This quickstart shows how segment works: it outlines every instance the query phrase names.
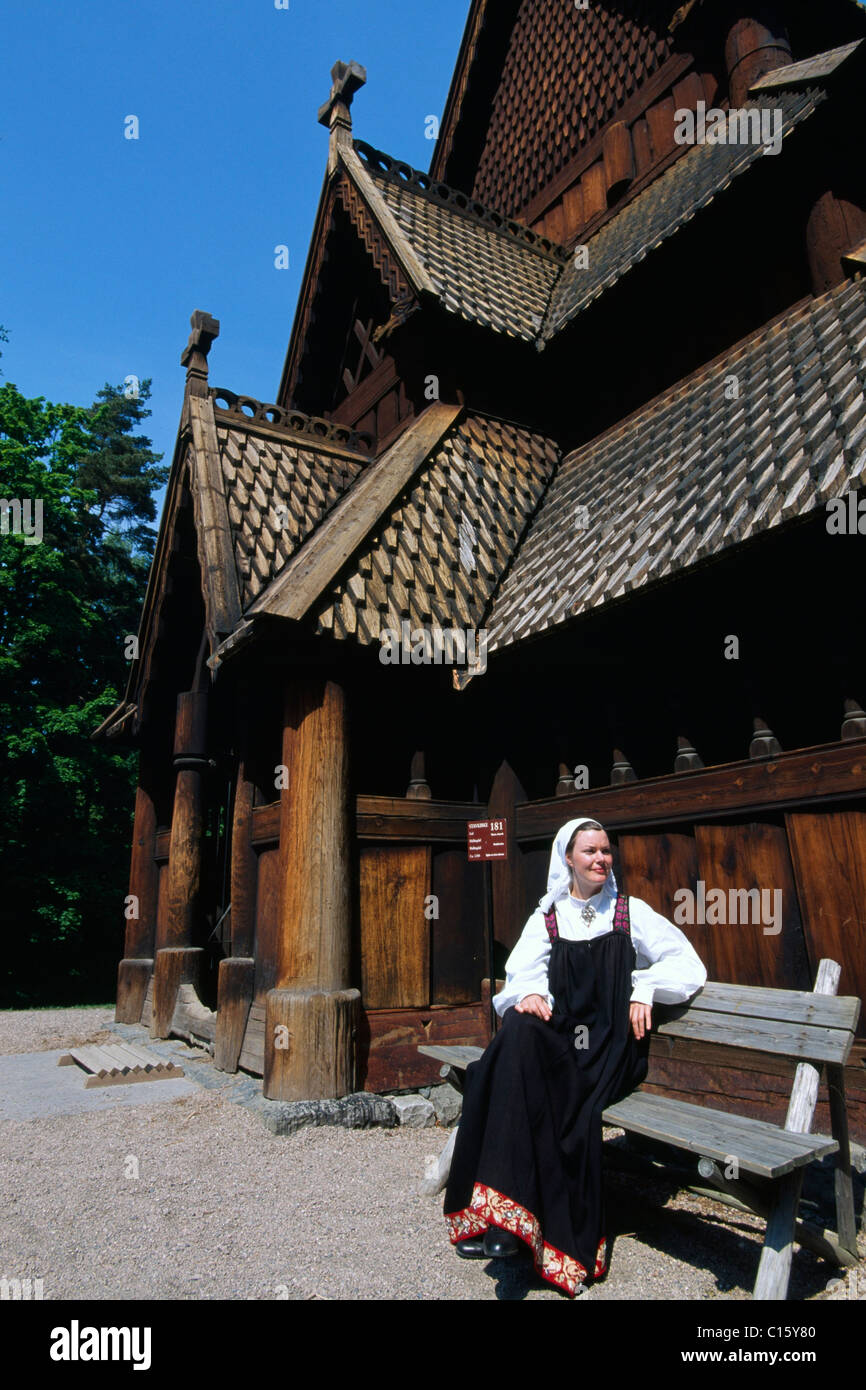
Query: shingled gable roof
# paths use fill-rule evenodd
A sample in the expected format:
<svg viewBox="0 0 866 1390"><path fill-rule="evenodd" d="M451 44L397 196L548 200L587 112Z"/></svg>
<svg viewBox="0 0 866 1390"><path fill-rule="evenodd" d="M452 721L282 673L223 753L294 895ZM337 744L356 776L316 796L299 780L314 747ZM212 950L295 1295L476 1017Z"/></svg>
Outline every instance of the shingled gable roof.
<svg viewBox="0 0 866 1390"><path fill-rule="evenodd" d="M569 255L566 249L359 140L337 148L335 172L325 183L306 267L297 314L278 392L280 402L287 402L300 365L307 323L336 203L344 209L386 288L399 320L406 316L413 305L428 302L507 336L533 341L539 333L557 277Z"/></svg>
<svg viewBox="0 0 866 1390"><path fill-rule="evenodd" d="M533 636L793 518L866 483L866 280L846 283L802 305L666 393L621 424L565 457L485 621L490 651Z"/></svg>
<svg viewBox="0 0 866 1390"><path fill-rule="evenodd" d="M313 622L316 631L371 644L389 627L399 631L401 622L448 628L474 627L514 552L554 470L560 452L551 440L512 424L436 402L415 421L383 457L368 468L272 584L247 611L250 619L262 614Z"/></svg>
<svg viewBox="0 0 866 1390"><path fill-rule="evenodd" d="M569 255L567 250L516 222L357 140L353 151L361 159L347 166L357 186L373 207L384 205L390 217L390 238L401 263L408 265L410 255L421 263L432 292L446 310L515 338L534 341L541 327L554 286Z"/></svg>
<svg viewBox="0 0 866 1390"><path fill-rule="evenodd" d="M477 628L494 591L515 552L559 460L556 442L516 424L470 412L453 423L412 481L383 512L351 560L310 610L318 632L371 644L387 629L399 632L403 621L413 626Z"/></svg>
<svg viewBox="0 0 866 1390"><path fill-rule="evenodd" d="M133 717L151 666L161 603L165 595L173 530L183 488L187 479L193 511L206 624L212 653L242 625L245 609L322 521L360 472L370 463L370 438L327 420L284 410L220 388L210 388L205 396L186 395L139 630L139 659L131 668L124 699L95 732L116 734Z"/></svg>
<svg viewBox="0 0 866 1390"><path fill-rule="evenodd" d="M349 171L359 191L384 224L395 254L409 275L420 264L427 279L427 288L445 308L464 318L543 348L589 305L708 206L726 188L765 158L761 144L702 144L691 147L645 189L627 203L587 242L588 266L580 269L566 249L532 233L529 229L361 142L356 142ZM783 81L784 68L773 74L749 104L782 111L783 155L795 130L815 112L828 95L822 84L799 88L812 70L826 80L862 46L860 41L790 67L790 81Z"/></svg>
<svg viewBox="0 0 866 1390"><path fill-rule="evenodd" d="M569 250L453 188L358 140L337 149L337 174L326 182L302 292L302 306L295 325L278 398L285 401L299 363L305 323L330 223L326 208L339 200L373 259L400 322L414 303L433 302L454 315L542 350L588 306L701 212L741 176L759 167L764 156L761 144L701 144L685 150L674 163L617 211L587 242L588 267L578 267ZM842 67L849 82L856 79L866 46L861 40L776 71L757 85L749 104L780 109L783 117L783 159L793 132L819 108Z"/></svg>
<svg viewBox="0 0 866 1390"><path fill-rule="evenodd" d="M696 216L738 178L765 158L761 144L694 144L586 242L588 266L580 269L573 261L559 278L538 344L544 347L589 305ZM783 152L773 158L784 157L785 148L795 128L813 114L826 96L819 86L806 91L777 91L760 100L761 109L779 109L782 113Z"/></svg>

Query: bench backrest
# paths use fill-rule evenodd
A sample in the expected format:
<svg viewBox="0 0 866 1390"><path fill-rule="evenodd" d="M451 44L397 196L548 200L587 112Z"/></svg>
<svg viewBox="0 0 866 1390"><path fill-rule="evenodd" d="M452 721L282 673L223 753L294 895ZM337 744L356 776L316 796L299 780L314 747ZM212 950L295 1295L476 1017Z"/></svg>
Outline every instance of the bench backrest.
<svg viewBox="0 0 866 1390"><path fill-rule="evenodd" d="M654 1006L653 1031L659 1034L743 1048L803 1061L844 1065L850 1053L860 1010L860 999L818 993L710 982L685 1006Z"/></svg>

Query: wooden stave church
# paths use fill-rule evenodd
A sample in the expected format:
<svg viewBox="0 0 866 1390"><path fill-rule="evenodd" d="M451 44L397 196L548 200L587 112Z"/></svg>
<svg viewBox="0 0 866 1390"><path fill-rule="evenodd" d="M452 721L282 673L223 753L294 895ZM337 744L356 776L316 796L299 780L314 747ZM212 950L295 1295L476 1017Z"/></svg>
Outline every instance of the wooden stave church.
<svg viewBox="0 0 866 1390"><path fill-rule="evenodd" d="M865 666L857 645L857 539L827 533L825 500L858 488L863 468L866 193L854 142L866 20L854 0L837 0L806 21L794 5L599 3L583 12L552 0L473 0L429 176L353 139L351 104L364 70L339 63L320 119L331 131L327 171L280 390L272 407L209 385L208 357L219 323L197 311L185 356L187 383L172 472L126 698L96 733L140 748L125 950L119 969L117 1019L211 1041L217 1067L263 1074L265 1096L292 1100L431 1084L439 1074L418 1043L487 1041L490 984L542 890L551 835L571 815L596 815L612 831L621 885L670 916L678 887L781 888L784 911L778 936L757 925L684 926L715 979L808 989L822 955L842 963L841 994L866 994L862 907L866 882ZM650 1084L671 1093L737 1094L744 1110L769 1118L785 1113L786 1068L654 1039ZM758 103L782 109L782 152L674 142L675 110ZM406 625L487 632L486 670L381 662L382 635ZM507 820L509 859L484 865L466 861L466 824L490 816ZM847 1069L853 1133L866 1137L862 1042Z"/></svg>

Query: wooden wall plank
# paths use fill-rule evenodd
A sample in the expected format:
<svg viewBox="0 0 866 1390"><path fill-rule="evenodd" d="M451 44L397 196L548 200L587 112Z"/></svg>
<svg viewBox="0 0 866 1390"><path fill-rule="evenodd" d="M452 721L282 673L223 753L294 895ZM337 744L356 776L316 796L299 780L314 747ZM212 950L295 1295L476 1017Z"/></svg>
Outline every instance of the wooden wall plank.
<svg viewBox="0 0 866 1390"><path fill-rule="evenodd" d="M263 1004L268 991L276 986L278 953L276 939L279 926L279 849L275 847L258 854L256 902L255 961L255 1002Z"/></svg>
<svg viewBox="0 0 866 1390"><path fill-rule="evenodd" d="M830 957L842 966L839 993L866 999L866 956L863 946L866 929L866 811L852 810L794 812L785 817L796 882L802 908L805 939L811 969L814 974L821 958ZM866 1034L866 1021L861 1014L858 1035Z"/></svg>
<svg viewBox="0 0 866 1390"><path fill-rule="evenodd" d="M432 857L432 891L438 902L438 918L431 919L431 1000L433 1004L452 1005L476 1002L480 999L480 981L485 972L484 903L483 864L468 862L466 849L454 850L436 848Z"/></svg>
<svg viewBox="0 0 866 1390"><path fill-rule="evenodd" d="M678 889L685 888L694 891L699 874L697 849L693 833L676 830L654 832L622 834L617 838L620 869L618 881L621 890L644 901L671 922L676 905L674 895ZM719 978L712 952L712 937L705 929L696 925L683 925L681 929L696 949L707 969L710 980Z"/></svg>
<svg viewBox="0 0 866 1390"><path fill-rule="evenodd" d="M358 1043L358 1086L374 1093L441 1083L440 1063L417 1052L419 1044L470 1045L486 1047L488 1040L487 1025L483 1005L479 1003L451 1008L433 1008L421 1011L402 1010L368 1011L362 1007Z"/></svg>
<svg viewBox="0 0 866 1390"><path fill-rule="evenodd" d="M781 890L781 930L776 934L767 934L764 925L750 921L696 927L704 935L693 939L701 959L712 958L711 978L729 983L809 990L812 985L793 873L784 826L767 822L753 822L737 825L713 823L694 827L700 873L708 891L719 888L727 895L732 890Z"/></svg>
<svg viewBox="0 0 866 1390"><path fill-rule="evenodd" d="M366 1008L422 1008L428 1005L430 996L430 923L424 912L424 900L430 890L430 849L422 846L392 846L375 848L363 846L360 855L361 1000Z"/></svg>

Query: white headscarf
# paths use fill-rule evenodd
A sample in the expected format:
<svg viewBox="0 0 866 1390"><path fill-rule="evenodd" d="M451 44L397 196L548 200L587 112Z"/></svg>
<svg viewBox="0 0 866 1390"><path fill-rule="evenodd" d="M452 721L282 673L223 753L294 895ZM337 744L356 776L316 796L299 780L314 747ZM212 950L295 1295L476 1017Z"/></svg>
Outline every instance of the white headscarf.
<svg viewBox="0 0 866 1390"><path fill-rule="evenodd" d="M569 896L572 880L571 870L565 858L566 849L570 838L577 826L595 818L585 815L568 822L557 832L552 848L546 892L538 904L543 912L547 913L557 900ZM614 874L612 869L598 895L593 895L594 898L604 899L611 895L615 897L618 891Z"/></svg>

